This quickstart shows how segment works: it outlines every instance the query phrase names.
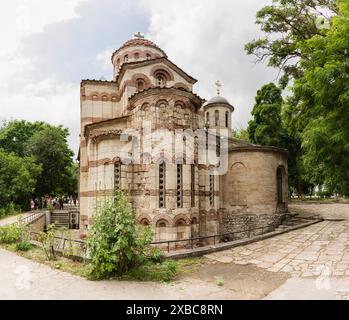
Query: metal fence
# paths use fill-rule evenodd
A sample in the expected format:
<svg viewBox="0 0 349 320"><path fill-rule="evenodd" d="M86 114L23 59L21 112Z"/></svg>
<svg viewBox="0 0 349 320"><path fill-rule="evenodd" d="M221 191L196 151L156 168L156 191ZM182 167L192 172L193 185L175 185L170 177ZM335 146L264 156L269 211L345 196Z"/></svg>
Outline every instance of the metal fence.
<svg viewBox="0 0 349 320"><path fill-rule="evenodd" d="M87 248L86 242L82 240L67 238L61 237L56 235L53 239L53 247L54 251L65 254L66 255L71 257L86 258ZM37 241L38 240L41 233L39 232L30 231L30 239L33 240Z"/></svg>
<svg viewBox="0 0 349 320"><path fill-rule="evenodd" d="M228 242L242 239L251 237L252 232L260 231L259 235L264 234L267 232L273 232L281 224L279 223L265 226L249 229L222 234L215 235L209 236L203 236L197 237L178 240L171 240L152 242L151 245L157 246L166 245L168 254L171 249L171 244L174 244L176 249L176 244L185 244L181 246L189 248L194 249L195 244L198 244L198 247L201 247L200 242L209 240L213 240L213 245L223 242ZM245 234L245 238L240 236Z"/></svg>
<svg viewBox="0 0 349 320"><path fill-rule="evenodd" d="M213 240L213 245L224 242L227 242L251 238L251 236L262 235L270 232L274 232L277 227L284 226L293 226L304 222L304 220L313 220L311 219L302 217L298 217L290 220L285 220L282 224L278 223L272 224L265 226L248 229L210 236L203 236L177 240L169 240L152 242L151 245L158 246L166 245L168 254L171 250L171 244L174 244L174 249L177 249L176 244L184 244L181 247L194 249L195 245L200 248L208 244L202 242L206 241ZM54 236L55 250L59 252L73 251L71 256L86 258L87 250L86 241L82 240L63 238L65 237ZM39 236L40 233L32 231L29 233L32 240L32 235ZM34 215L27 217L27 218L35 220Z"/></svg>

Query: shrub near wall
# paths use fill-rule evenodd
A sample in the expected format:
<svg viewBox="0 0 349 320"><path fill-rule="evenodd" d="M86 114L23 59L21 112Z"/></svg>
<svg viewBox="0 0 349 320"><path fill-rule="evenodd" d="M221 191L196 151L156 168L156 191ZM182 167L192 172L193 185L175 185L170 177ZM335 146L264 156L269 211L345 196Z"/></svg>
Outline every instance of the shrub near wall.
<svg viewBox="0 0 349 320"><path fill-rule="evenodd" d="M128 202L127 197L121 192L117 192L111 199L106 200L97 207L97 211L93 218L93 223L89 232L87 242L88 254L91 260L90 267L90 277L97 279L101 279L113 276L120 276L143 263L146 257L146 251L152 240L152 234L150 229L138 228L137 226L135 213L132 207Z"/></svg>

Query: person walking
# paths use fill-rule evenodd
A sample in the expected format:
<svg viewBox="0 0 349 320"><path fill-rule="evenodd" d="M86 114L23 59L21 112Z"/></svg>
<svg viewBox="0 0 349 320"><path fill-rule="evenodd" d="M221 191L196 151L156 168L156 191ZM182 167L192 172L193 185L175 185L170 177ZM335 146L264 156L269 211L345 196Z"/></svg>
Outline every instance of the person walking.
<svg viewBox="0 0 349 320"><path fill-rule="evenodd" d="M35 203L32 198L31 200L30 198L30 207L32 211L35 210Z"/></svg>
<svg viewBox="0 0 349 320"><path fill-rule="evenodd" d="M64 200L63 196L59 198L59 204L60 210L63 210L64 208Z"/></svg>

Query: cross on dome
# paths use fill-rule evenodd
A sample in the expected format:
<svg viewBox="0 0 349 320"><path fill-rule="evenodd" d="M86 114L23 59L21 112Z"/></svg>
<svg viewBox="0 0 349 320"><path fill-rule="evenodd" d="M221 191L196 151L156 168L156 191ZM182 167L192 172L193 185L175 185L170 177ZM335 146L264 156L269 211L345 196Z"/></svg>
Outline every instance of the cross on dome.
<svg viewBox="0 0 349 320"><path fill-rule="evenodd" d="M218 79L215 84L217 88L217 94L219 97L221 93L221 89L222 85L220 81Z"/></svg>
<svg viewBox="0 0 349 320"><path fill-rule="evenodd" d="M138 32L134 34L134 37L138 39L144 39L145 38L143 34L140 33L142 32Z"/></svg>

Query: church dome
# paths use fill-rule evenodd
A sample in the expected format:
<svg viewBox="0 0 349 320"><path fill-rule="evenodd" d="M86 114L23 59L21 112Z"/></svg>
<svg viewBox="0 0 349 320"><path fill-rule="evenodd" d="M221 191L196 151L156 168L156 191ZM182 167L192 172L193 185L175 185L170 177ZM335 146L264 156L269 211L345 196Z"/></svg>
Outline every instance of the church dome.
<svg viewBox="0 0 349 320"><path fill-rule="evenodd" d="M160 55L160 56L164 56L167 57L166 53L158 46L153 42L147 39L146 39L140 33L135 35L135 38L132 39L127 41L119 48L113 53L112 57L112 61L113 61L115 56L119 54L122 51L124 51L128 49L133 49L130 47L148 47L149 49L157 51Z"/></svg>
<svg viewBox="0 0 349 320"><path fill-rule="evenodd" d="M216 96L218 97L215 97L209 100L205 105L206 106L213 104L228 104L230 105L229 101L225 98L220 96Z"/></svg>
<svg viewBox="0 0 349 320"><path fill-rule="evenodd" d="M147 39L141 38L135 38L130 40L129 40L122 45L119 50L125 48L125 47L134 46L146 46L155 48L161 50L155 43Z"/></svg>

